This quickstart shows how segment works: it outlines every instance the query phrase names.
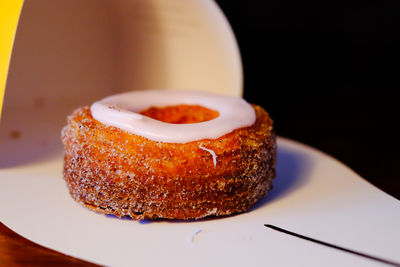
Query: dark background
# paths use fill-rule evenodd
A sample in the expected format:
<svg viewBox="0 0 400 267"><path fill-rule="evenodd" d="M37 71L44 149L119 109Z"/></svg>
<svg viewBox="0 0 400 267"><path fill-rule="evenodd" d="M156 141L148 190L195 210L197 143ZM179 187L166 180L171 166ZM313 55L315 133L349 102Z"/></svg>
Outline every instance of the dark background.
<svg viewBox="0 0 400 267"><path fill-rule="evenodd" d="M317 2L301 1L246 1L216 0L228 19L236 36L242 56L244 72L244 96L247 101L264 106L274 120L277 134L308 144L325 152L340 160L373 184L400 200L400 176L397 170L400 166L400 142L397 128L399 111L397 93L400 87L400 1L321 1Z"/></svg>

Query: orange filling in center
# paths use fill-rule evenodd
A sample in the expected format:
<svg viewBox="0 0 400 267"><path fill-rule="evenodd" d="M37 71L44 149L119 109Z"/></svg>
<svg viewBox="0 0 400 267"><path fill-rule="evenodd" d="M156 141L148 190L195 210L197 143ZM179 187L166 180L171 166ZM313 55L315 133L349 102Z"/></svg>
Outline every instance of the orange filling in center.
<svg viewBox="0 0 400 267"><path fill-rule="evenodd" d="M154 119L168 123L182 124L191 123L197 123L211 120L216 118L220 115L217 111L209 109L199 105L188 105L183 104L179 105L162 107L151 107L147 109L140 112L140 114L150 117Z"/></svg>

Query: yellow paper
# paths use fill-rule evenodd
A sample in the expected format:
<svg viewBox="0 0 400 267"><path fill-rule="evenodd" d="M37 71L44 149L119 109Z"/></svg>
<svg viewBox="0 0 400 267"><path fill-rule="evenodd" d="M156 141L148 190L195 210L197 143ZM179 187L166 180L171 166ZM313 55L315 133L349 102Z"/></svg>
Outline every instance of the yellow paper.
<svg viewBox="0 0 400 267"><path fill-rule="evenodd" d="M1 115L3 101L5 90L8 71L10 59L18 21L23 4L23 0L0 0L0 119Z"/></svg>

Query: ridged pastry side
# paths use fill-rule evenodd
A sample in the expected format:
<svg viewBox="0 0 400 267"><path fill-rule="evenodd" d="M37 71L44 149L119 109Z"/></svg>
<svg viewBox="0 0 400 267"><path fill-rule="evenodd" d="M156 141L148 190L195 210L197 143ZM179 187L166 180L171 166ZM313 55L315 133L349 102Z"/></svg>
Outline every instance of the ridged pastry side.
<svg viewBox="0 0 400 267"><path fill-rule="evenodd" d="M68 119L68 124L62 129L62 140L65 146L64 161L64 177L71 195L77 201L97 212L119 216L129 216L136 220L143 219L165 218L174 219L197 219L212 215L220 216L246 211L270 190L275 173L276 151L276 142L271 119L260 106L253 105L257 119L252 126L238 129L215 140L208 139L183 144L156 142L101 123L92 118L89 107L78 108ZM216 165L214 166L213 155L203 148L213 151L216 156Z"/></svg>

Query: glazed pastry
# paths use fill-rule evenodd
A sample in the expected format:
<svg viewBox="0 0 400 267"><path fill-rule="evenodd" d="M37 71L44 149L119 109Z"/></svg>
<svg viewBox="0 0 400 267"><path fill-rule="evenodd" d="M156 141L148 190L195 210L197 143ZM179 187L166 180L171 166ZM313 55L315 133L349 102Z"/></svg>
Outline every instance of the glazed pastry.
<svg viewBox="0 0 400 267"><path fill-rule="evenodd" d="M267 113L259 106L249 104L240 98L205 93L161 90L163 91L137 91L112 96L95 103L90 107L78 108L68 119L68 124L62 129L62 140L65 146L64 161L64 177L72 197L77 201L95 211L118 216L129 216L135 219L167 218L172 219L197 219L212 215L220 216L246 211L270 190L275 173L276 143L271 120Z"/></svg>

